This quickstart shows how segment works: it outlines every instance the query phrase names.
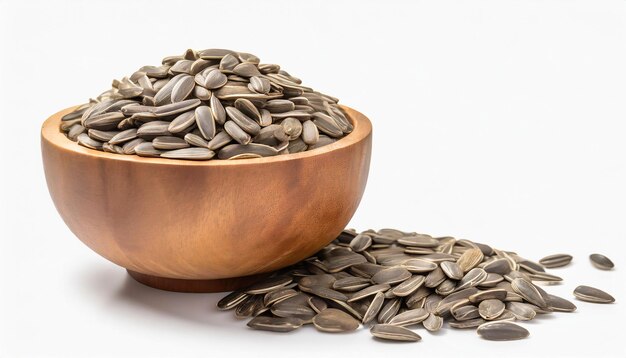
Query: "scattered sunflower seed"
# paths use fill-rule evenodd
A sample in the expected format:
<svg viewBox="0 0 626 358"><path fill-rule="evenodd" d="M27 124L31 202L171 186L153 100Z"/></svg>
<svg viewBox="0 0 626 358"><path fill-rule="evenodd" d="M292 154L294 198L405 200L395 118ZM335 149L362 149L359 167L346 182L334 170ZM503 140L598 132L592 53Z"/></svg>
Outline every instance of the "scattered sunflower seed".
<svg viewBox="0 0 626 358"><path fill-rule="evenodd" d="M359 322L348 314L338 309L331 308L327 308L316 315L313 319L314 326L319 330L323 332L335 333L353 331L359 327Z"/></svg>
<svg viewBox="0 0 626 358"><path fill-rule="evenodd" d="M565 266L569 264L573 258L571 255L565 254L553 254L555 255L550 255L543 258L539 260L540 264L547 268L555 268Z"/></svg>
<svg viewBox="0 0 626 358"><path fill-rule="evenodd" d="M528 330L516 324L504 321L497 322L491 322L483 324L478 327L477 332L482 338L489 340L499 341L516 340L523 339L529 336Z"/></svg>
<svg viewBox="0 0 626 358"><path fill-rule="evenodd" d="M270 331L277 332L289 332L294 330L302 326L303 322L301 319L293 317L281 317L261 316L257 316L247 323L248 326L254 329Z"/></svg>
<svg viewBox="0 0 626 358"><path fill-rule="evenodd" d="M614 268L614 263L607 257L601 254L591 254L589 257L592 264L597 268L603 270L610 270Z"/></svg>
<svg viewBox="0 0 626 358"><path fill-rule="evenodd" d="M233 309L236 317L251 317L249 327L271 331L286 332L311 323L319 330L326 332L346 332L356 330L361 324L371 327L372 336L386 340L414 341L422 338L404 327L420 324L431 333L443 329L444 321L453 329L475 329L486 340L513 340L528 337L529 331L511 322L532 320L538 315L559 312L573 312L577 308L572 302L547 292L532 281L554 282L562 279L543 269L561 265L567 259L554 255L539 263L528 260L514 252L501 250L467 240L457 240L452 237L434 237L392 229L368 230L360 233L346 228L335 240L311 257L273 274L256 284L229 294L217 303L220 310ZM123 140L124 146L132 144L145 156L159 151L161 141L180 143L175 136L154 137L151 142L144 142L142 137ZM587 286L579 286L574 293L579 300L597 303L612 303L615 299L607 293ZM266 144L251 143L222 145L228 155L248 155L273 148ZM198 135L199 129L185 135L185 142L195 146L177 150L206 149L224 132L218 132L210 143ZM257 118L246 102L240 101L236 108L256 122ZM294 106L315 105L315 101L305 95L291 102ZM283 127L275 123L260 130L264 134ZM160 120L143 124L160 127ZM285 105L275 101L273 111ZM110 146L103 149L112 152L118 149ZM281 81L292 81L282 74ZM130 131L127 136L131 138L135 135Z"/></svg>
<svg viewBox="0 0 626 358"><path fill-rule="evenodd" d="M614 297L607 293L599 289L587 286L581 285L574 290L574 294L577 299L584 301L594 303L611 303L615 302Z"/></svg>
<svg viewBox="0 0 626 358"><path fill-rule="evenodd" d="M398 341L411 342L416 342L422 339L420 335L404 327L387 324L378 324L373 326L370 330L371 333L374 337L386 340Z"/></svg>

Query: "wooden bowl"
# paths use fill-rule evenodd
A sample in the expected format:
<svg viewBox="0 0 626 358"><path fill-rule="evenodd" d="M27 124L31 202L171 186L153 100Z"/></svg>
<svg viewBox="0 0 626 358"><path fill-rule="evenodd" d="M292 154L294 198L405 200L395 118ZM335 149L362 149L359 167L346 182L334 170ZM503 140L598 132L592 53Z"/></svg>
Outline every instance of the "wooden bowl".
<svg viewBox="0 0 626 358"><path fill-rule="evenodd" d="M252 283L265 273L291 265L311 255L332 241L348 223L358 206L366 185L370 161L372 130L370 121L362 114L347 107L343 107L354 126L354 131L333 144L305 152L258 159L195 161L152 158L114 154L89 149L67 139L59 128L60 118L74 108L69 108L53 115L42 125L41 140L43 161L48 188L57 210L72 232L95 252L126 269L133 278L150 286L168 290L190 292L214 292L234 289Z"/></svg>

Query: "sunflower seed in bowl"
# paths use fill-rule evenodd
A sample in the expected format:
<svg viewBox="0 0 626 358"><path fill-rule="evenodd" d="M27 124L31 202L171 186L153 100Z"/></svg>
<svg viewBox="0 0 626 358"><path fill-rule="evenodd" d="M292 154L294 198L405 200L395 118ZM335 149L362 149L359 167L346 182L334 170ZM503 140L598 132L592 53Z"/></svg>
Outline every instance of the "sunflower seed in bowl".
<svg viewBox="0 0 626 358"><path fill-rule="evenodd" d="M338 99L314 90L275 64L262 64L256 56L247 53L221 49L209 49L196 51L189 49L179 56L166 56L158 66L143 66L128 76L112 81L112 87L63 117L60 128L69 139L87 148L113 153L184 160L226 160L254 158L301 152L333 143L352 132L353 126L338 103ZM138 137L146 142L127 150L123 148Z"/></svg>

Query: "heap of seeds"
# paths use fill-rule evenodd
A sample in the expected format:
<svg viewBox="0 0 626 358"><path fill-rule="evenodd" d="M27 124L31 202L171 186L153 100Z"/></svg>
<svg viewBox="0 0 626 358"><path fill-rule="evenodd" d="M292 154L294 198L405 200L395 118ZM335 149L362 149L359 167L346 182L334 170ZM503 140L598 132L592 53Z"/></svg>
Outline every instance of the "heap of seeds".
<svg viewBox="0 0 626 358"><path fill-rule="evenodd" d="M338 104L338 99L315 91L303 85L301 80L291 75L275 64L261 64L259 58L251 54L221 49L211 49L196 51L189 49L182 55L163 58L161 66L144 66L129 76L112 82L112 88L62 118L61 129L72 140L86 147L113 153L179 159L206 160L214 158L225 159L257 158L304 151L317 148L334 142L352 131L353 127Z"/></svg>
<svg viewBox="0 0 626 358"><path fill-rule="evenodd" d="M546 272L543 265L526 259L513 252L499 250L484 244L447 237L434 237L413 232L409 233L393 229L369 230L359 233L350 229L342 231L339 237L312 257L275 273L268 278L244 289L230 293L218 302L217 307L222 310L234 309L237 318L253 317L248 323L250 328L279 332L289 332L309 323L322 332L344 332L356 330L360 325L369 326L373 336L381 339L418 342L422 338L408 327L419 325L432 332L440 330L446 321L449 327L457 329L475 328L481 337L488 340L512 340L526 338L530 332L513 322L532 320L537 315L559 312L571 312L577 309L572 302L546 292L533 282L553 283L563 281L560 277ZM615 299L606 292L587 286L578 286L573 294L580 300L596 303L612 303ZM540 261L552 267L564 266L573 259L570 255L560 254L546 257ZM599 262L611 262L605 256Z"/></svg>

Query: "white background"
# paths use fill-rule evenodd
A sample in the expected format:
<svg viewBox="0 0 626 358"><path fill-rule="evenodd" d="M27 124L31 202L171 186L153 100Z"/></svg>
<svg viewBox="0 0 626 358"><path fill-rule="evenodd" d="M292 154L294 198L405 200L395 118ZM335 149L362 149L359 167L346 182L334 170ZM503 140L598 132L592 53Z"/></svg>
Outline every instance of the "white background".
<svg viewBox="0 0 626 358"><path fill-rule="evenodd" d="M0 357L50 357L311 356L478 356L625 356L623 327L626 316L626 225L626 1L336 1L325 3L286 1L0 1L1 236L0 245ZM446 329L435 335L418 328L424 340L415 344L388 344L374 341L366 330L344 335L320 334L310 327L285 335L250 330L230 312L218 312L213 307L222 294L179 294L158 291L139 285L126 276L125 271L93 253L70 233L56 212L47 193L39 152L39 127L53 112L82 102L108 88L112 79L128 75L143 64L158 64L163 56L181 53L187 48L224 47L255 53L265 62L278 63L313 87L333 95L369 116L374 126L374 151L367 190L351 225L359 229L393 227L484 242L536 260L547 254L566 252L576 256L571 266L551 271L564 277L564 283L547 290L573 300L571 292L579 284L593 285L615 294L616 305L596 305L575 301L579 309L575 314L557 314L524 324L532 335L524 341L500 343L481 340L474 332ZM610 255L618 268L608 273L591 268L586 256L595 251Z"/></svg>

